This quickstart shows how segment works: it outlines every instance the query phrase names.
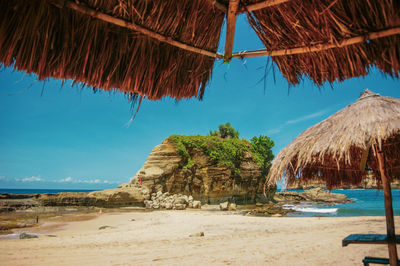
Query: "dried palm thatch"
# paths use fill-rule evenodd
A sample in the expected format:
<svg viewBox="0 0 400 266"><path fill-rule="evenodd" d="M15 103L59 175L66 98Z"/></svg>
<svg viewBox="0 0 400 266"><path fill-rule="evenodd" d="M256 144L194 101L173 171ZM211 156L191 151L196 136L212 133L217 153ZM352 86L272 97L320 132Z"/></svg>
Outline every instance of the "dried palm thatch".
<svg viewBox="0 0 400 266"><path fill-rule="evenodd" d="M278 154L270 170L267 180L268 184L275 184L277 180L284 176L288 184L293 184L296 180L305 183L314 180L322 180L331 188L348 185L359 185L371 170L378 182L381 180L374 145L378 146L385 154L386 169L391 179L400 179L400 99L381 96L366 90L356 102L350 105L323 121L309 128L302 133L289 145Z"/></svg>
<svg viewBox="0 0 400 266"><path fill-rule="evenodd" d="M215 58L222 58L227 61L234 57L239 58L250 56L271 56L290 83L296 84L306 75L319 85L326 81L331 82L353 77L366 75L370 66L375 65L385 73L398 78L400 71L400 3L396 0L183 0L15 0L0 0L0 64L38 75L39 80L50 78L71 79L91 87L106 90L118 90L128 94L156 100L167 95L179 100L184 97L202 97L211 74ZM251 25L265 45L266 50L232 53L237 14L246 12ZM224 55L216 53L221 29L226 15L227 29Z"/></svg>
<svg viewBox="0 0 400 266"><path fill-rule="evenodd" d="M267 51L282 50L282 56L272 56L279 69L291 84L298 84L304 75L310 77L316 84L321 85L326 81L330 82L341 81L347 78L367 75L370 67L374 64L385 73L398 78L400 71L400 35L394 35L376 39L371 38L371 33L391 30L397 32L400 25L400 2L391 0L290 0L280 4L247 13L249 22L265 45ZM346 43L350 39L356 40L355 44L333 49ZM297 49L298 54L287 55L289 51L301 47L305 49ZM253 3L259 0L248 0L247 3Z"/></svg>
<svg viewBox="0 0 400 266"><path fill-rule="evenodd" d="M159 99L165 95L179 99L185 97L202 97L206 84L210 77L215 58L181 49L128 28L133 23L149 31L188 46L200 47L211 54L215 54L225 13L212 7L212 3L202 0L158 1L129 0L85 0L75 1L39 0L0 0L0 60L4 66L12 66L16 69L37 73L39 81L51 77L65 79L71 79L89 86L106 90L118 90L126 93L143 96L152 99ZM97 12L120 23L120 26L95 18ZM92 12L86 14L71 8L83 7Z"/></svg>

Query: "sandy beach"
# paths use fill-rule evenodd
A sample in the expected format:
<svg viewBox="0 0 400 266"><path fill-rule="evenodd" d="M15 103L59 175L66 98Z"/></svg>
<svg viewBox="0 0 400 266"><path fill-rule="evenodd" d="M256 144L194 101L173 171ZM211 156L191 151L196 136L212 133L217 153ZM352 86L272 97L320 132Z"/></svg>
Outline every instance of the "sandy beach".
<svg viewBox="0 0 400 266"><path fill-rule="evenodd" d="M10 240L1 241L0 261L2 265L179 265L334 265L361 265L364 256L388 257L387 247L383 245L350 245L346 247L341 247L341 239L352 233L385 233L385 217L355 217L335 218L313 217L309 218L275 217L250 217L228 212L197 210L187 210L185 211L121 212L93 214L93 219L74 222L51 223L49 219L40 227L29 231L43 234L38 239ZM400 219L396 216L396 224L400 224ZM200 232L204 232L204 236L199 236ZM98 228L108 226L104 229Z"/></svg>

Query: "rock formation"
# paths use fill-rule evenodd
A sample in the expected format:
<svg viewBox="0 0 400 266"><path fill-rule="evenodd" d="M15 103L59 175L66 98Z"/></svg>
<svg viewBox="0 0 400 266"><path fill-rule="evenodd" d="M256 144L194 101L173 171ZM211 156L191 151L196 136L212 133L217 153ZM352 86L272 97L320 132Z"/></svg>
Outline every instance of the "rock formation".
<svg viewBox="0 0 400 266"><path fill-rule="evenodd" d="M156 193L151 193L151 200L146 200L144 201L146 208L151 209L165 209L182 210L187 208L191 208L200 209L201 207L201 202L194 200L192 196L177 194L171 195L167 192L163 193L160 190Z"/></svg>
<svg viewBox="0 0 400 266"><path fill-rule="evenodd" d="M255 162L249 152L246 152L240 162L240 175L235 175L232 169L217 164L208 156L199 150L195 149L189 151L190 156L194 163L191 168L184 168L185 158L179 155L173 143L166 139L163 143L155 147L142 167L128 184L121 185L120 187L136 187L140 186L146 188L152 193L157 193L158 191L167 192L171 194L179 194L192 195L194 199L207 203L217 203L229 200L239 203L250 203L258 201L268 202L274 194L275 190L267 191L268 195L264 198L263 191L264 178L261 173L260 167Z"/></svg>
<svg viewBox="0 0 400 266"><path fill-rule="evenodd" d="M324 203L324 205L328 205L348 203L355 202L348 198L344 194L332 193L330 191L319 188L312 188L314 189L307 190L303 192L291 192L275 193L274 200L278 202L292 203L309 202L317 202Z"/></svg>
<svg viewBox="0 0 400 266"><path fill-rule="evenodd" d="M100 191L95 191L87 193L85 192L68 192L53 194L42 194L36 199L41 205L46 206L90 206L107 207L130 206L143 206L146 199L150 198L150 196L145 188L133 187L124 187L126 188L111 189Z"/></svg>
<svg viewBox="0 0 400 266"><path fill-rule="evenodd" d="M357 186L353 185L354 186L348 186L340 187L338 188L345 189L379 189L382 187L378 185L376 179L372 177L374 176L369 176L363 180L361 184ZM315 180L315 181L304 184L295 183L290 185L288 185L286 189L290 190L297 189L307 189L320 187L321 188L326 188L326 184L324 182L317 180ZM391 184L391 188L394 189L400 189L400 180L393 180Z"/></svg>

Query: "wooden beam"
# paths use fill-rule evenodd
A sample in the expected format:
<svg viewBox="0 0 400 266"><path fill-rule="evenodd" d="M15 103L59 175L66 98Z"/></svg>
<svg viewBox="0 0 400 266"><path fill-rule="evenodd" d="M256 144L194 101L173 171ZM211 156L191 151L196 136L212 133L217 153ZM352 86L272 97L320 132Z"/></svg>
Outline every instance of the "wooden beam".
<svg viewBox="0 0 400 266"><path fill-rule="evenodd" d="M290 1L291 0L267 0L259 2L252 4L248 4L250 5L239 7L241 8L237 11L241 13L259 10L264 8L274 6Z"/></svg>
<svg viewBox="0 0 400 266"><path fill-rule="evenodd" d="M287 49L275 50L271 50L263 49L254 51L234 53L231 57L238 58L249 57L272 56L281 56L299 54L317 52L334 48L339 48L355 44L362 43L368 40L372 40L393 35L400 34L400 26L398 27L392 28L376 32L373 32L366 35L360 36L355 37L343 40L337 44L329 43L315 45L307 47L302 47Z"/></svg>
<svg viewBox="0 0 400 266"><path fill-rule="evenodd" d="M223 12L226 13L228 12L228 8L225 4L221 3L217 0L207 0L218 9Z"/></svg>
<svg viewBox="0 0 400 266"><path fill-rule="evenodd" d="M369 153L369 148L368 148L366 150L365 148L362 152L362 155L360 163L360 170L363 171L365 170L366 165Z"/></svg>
<svg viewBox="0 0 400 266"><path fill-rule="evenodd" d="M196 47L189 45L160 34L136 24L128 21L105 14L90 8L81 4L76 4L75 2L68 0L59 1L57 0L49 0L51 4L57 7L62 8L66 7L81 13L108 23L112 24L135 31L154 39L188 51L207 56L214 58L224 58L221 54Z"/></svg>
<svg viewBox="0 0 400 266"><path fill-rule="evenodd" d="M239 5L240 0L230 0L229 3L227 16L226 37L225 45L224 60L225 62L229 62L231 60L232 56L233 45L234 39L236 22L237 12Z"/></svg>
<svg viewBox="0 0 400 266"><path fill-rule="evenodd" d="M394 217L392 203L392 197L389 177L386 175L385 162L383 151L379 149L377 145L375 146L378 162L379 170L382 182L384 193L384 198L385 210L387 230L387 235L389 254L389 261L391 266L395 266L399 264L397 264L397 258L396 239L395 230Z"/></svg>

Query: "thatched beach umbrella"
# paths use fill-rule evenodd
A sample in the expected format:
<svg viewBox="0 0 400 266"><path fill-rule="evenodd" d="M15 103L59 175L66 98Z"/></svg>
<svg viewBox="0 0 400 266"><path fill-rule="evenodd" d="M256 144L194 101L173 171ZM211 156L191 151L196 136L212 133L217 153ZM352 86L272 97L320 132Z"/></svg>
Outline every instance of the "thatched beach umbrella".
<svg viewBox="0 0 400 266"><path fill-rule="evenodd" d="M0 65L11 66L15 69L37 74L39 81L48 78L70 79L95 89L116 90L135 96L156 100L166 96L178 99L192 97L202 98L216 59L230 60L234 58L261 56L270 56L290 84L297 84L306 75L319 85L325 82L341 81L347 78L367 75L369 68L375 66L386 74L398 77L400 72L400 2L390 0L177 0L0 0ZM246 14L250 24L262 41L266 49L246 52L232 53L237 16L240 12ZM227 26L224 54L216 53L224 18Z"/></svg>
<svg viewBox="0 0 400 266"><path fill-rule="evenodd" d="M390 181L396 179L400 179L400 99L384 97L366 90L355 103L351 104L328 118L304 131L290 144L278 154L270 170L267 180L267 184L275 184L277 180L283 177L288 185L295 182L306 183L313 180L323 180L329 188L351 185L358 185L371 173L383 187L385 200L385 210L387 225L387 235L391 265L397 265L397 254L395 240L395 232Z"/></svg>

